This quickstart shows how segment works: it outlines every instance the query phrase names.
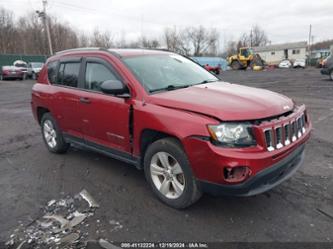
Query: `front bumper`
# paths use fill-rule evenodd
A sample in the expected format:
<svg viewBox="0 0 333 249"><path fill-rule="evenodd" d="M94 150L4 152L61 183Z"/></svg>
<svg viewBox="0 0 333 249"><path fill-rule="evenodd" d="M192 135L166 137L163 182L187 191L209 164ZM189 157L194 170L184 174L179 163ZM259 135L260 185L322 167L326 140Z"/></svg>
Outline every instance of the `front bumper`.
<svg viewBox="0 0 333 249"><path fill-rule="evenodd" d="M6 79L18 79L23 78L23 75L21 74L3 74L3 78Z"/></svg>
<svg viewBox="0 0 333 249"><path fill-rule="evenodd" d="M255 195L260 194L269 190L280 184L292 176L302 164L304 156L304 149L305 145L303 144L286 157L277 163L266 169L261 171L251 178L243 183L235 185L230 185L216 184L204 181L199 181L202 189L204 192L209 193L213 195L221 195L244 196L251 196Z"/></svg>
<svg viewBox="0 0 333 249"><path fill-rule="evenodd" d="M321 70L321 74L324 75L329 75L330 73L328 68L322 68Z"/></svg>

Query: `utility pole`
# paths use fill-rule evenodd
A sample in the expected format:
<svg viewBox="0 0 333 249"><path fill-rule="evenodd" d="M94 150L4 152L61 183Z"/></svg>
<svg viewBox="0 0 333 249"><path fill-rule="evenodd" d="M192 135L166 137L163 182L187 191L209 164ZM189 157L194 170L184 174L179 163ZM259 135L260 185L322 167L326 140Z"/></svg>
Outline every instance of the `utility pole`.
<svg viewBox="0 0 333 249"><path fill-rule="evenodd" d="M312 26L310 23L309 31L308 46L308 63L310 66L311 49L311 45L312 31Z"/></svg>
<svg viewBox="0 0 333 249"><path fill-rule="evenodd" d="M251 27L250 38L250 46L252 49L253 43L253 31Z"/></svg>
<svg viewBox="0 0 333 249"><path fill-rule="evenodd" d="M38 15L38 17L42 18L44 25L44 27L46 32L47 42L48 40L49 51L50 55L53 55L53 51L51 37L50 33L49 24L47 16L46 11L47 0L42 0L43 6L43 12L37 11L36 12Z"/></svg>

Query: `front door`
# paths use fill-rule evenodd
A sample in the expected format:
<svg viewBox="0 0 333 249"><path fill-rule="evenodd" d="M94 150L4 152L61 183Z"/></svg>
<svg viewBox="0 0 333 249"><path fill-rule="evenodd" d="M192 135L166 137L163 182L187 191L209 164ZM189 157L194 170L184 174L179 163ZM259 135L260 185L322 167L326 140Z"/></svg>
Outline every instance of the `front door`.
<svg viewBox="0 0 333 249"><path fill-rule="evenodd" d="M87 143L96 146L100 145L108 149L114 149L123 152L130 153L130 134L129 130L130 108L129 100L122 98L102 93L100 87L103 82L107 80L121 80L121 78L114 69L111 64L101 59L95 58L88 58L83 61L84 73L84 89L81 93L80 98L80 109L82 120L82 127L83 135Z"/></svg>

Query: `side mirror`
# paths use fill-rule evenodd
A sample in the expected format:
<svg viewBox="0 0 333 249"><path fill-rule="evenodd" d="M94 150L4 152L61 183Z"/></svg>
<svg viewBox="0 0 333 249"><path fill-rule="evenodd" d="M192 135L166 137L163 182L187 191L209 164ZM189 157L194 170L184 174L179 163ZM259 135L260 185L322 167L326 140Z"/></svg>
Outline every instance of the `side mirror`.
<svg viewBox="0 0 333 249"><path fill-rule="evenodd" d="M117 80L106 80L108 81L104 81L100 86L102 92L105 93L115 95L115 96L127 98L130 97L129 91L128 89L121 81Z"/></svg>

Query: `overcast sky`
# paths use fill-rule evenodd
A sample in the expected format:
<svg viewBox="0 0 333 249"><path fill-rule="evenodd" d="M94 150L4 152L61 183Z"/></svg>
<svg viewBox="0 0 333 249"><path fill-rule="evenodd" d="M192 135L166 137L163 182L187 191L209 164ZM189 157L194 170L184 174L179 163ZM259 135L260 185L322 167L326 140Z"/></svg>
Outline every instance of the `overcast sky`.
<svg viewBox="0 0 333 249"><path fill-rule="evenodd" d="M82 31L90 32L97 27L101 30L109 30L119 37L123 34L128 41L143 34L148 37L160 37L165 27L170 26L176 26L180 27L202 25L206 27L215 27L221 34L221 40L237 39L241 33L249 30L252 25L257 24L265 30L272 43L279 43L295 41L308 41L309 24L313 26L314 42L333 38L333 0L279 0L275 1L269 0L190 0L93 0L48 0L48 11L59 19L67 22L75 28ZM41 0L0 0L0 5L14 11L16 16L23 15L29 11L33 11L41 8Z"/></svg>

